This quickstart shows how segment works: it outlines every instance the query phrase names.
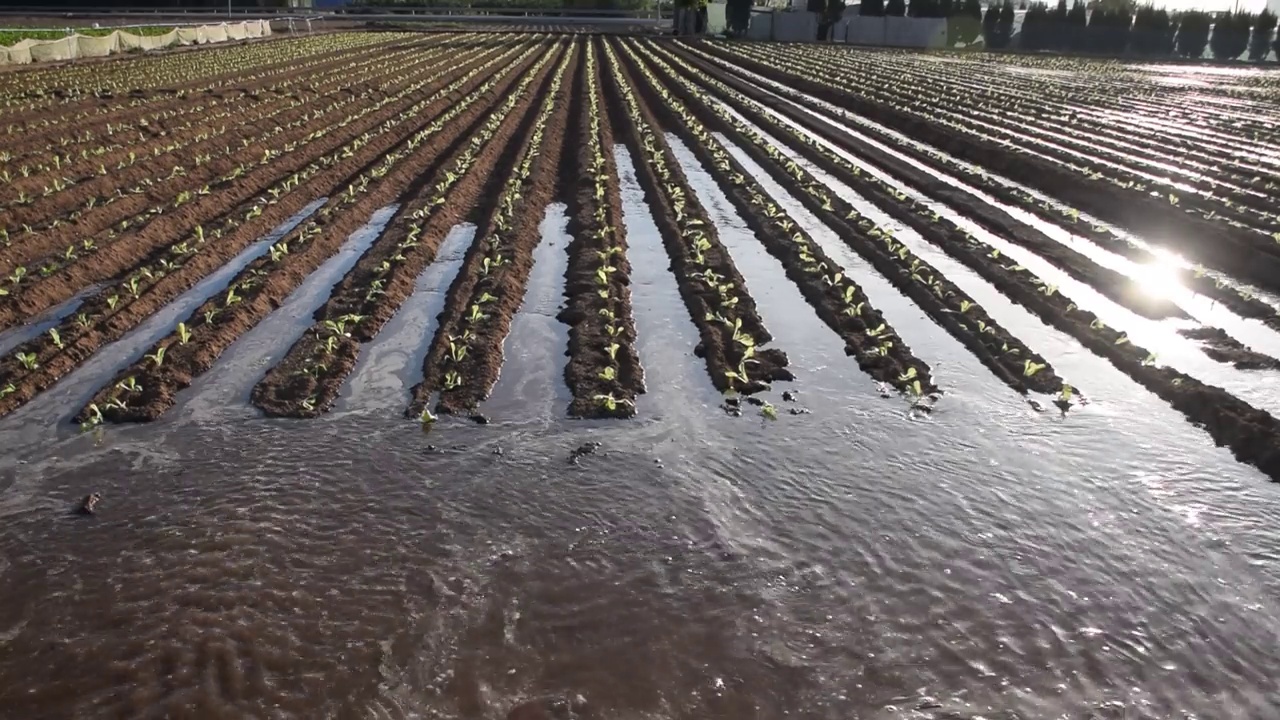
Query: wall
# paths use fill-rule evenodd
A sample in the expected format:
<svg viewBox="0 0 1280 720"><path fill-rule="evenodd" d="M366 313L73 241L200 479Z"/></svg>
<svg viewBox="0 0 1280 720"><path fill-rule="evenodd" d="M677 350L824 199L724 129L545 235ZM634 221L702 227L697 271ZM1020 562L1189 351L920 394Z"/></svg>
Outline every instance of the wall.
<svg viewBox="0 0 1280 720"><path fill-rule="evenodd" d="M772 40L783 42L811 42L817 39L818 15L812 12L788 12L776 11L772 13L753 13L747 36L751 39Z"/></svg>
<svg viewBox="0 0 1280 720"><path fill-rule="evenodd" d="M862 45L920 48L947 48L947 20L942 18L876 17L856 15L847 14L832 27L832 40Z"/></svg>

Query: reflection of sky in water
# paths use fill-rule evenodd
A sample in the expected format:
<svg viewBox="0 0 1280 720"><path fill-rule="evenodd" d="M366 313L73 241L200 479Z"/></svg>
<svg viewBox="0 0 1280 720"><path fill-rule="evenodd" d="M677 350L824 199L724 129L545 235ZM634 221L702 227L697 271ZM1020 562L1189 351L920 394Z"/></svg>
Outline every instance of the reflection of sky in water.
<svg viewBox="0 0 1280 720"><path fill-rule="evenodd" d="M1143 265L1135 265L1135 272L1132 276L1144 292L1154 297L1175 298L1179 292L1184 290L1180 284L1179 269L1187 266L1187 262L1178 255L1156 247L1153 252L1157 257L1156 261Z"/></svg>

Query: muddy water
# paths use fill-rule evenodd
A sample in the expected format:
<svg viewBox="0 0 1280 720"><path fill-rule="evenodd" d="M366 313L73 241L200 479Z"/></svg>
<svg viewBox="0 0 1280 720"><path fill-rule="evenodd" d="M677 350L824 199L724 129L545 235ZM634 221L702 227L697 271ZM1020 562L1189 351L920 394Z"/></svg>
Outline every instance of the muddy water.
<svg viewBox="0 0 1280 720"><path fill-rule="evenodd" d="M780 303L764 312L780 343L797 354L799 400L811 415L729 418L716 409L681 305L624 155L621 164L641 352L650 386L637 421L567 422L559 402L539 422L441 423L428 437L399 416L399 401L375 412L352 393L362 410L306 422L263 420L232 407L216 424L182 412L149 426L110 428L99 436L51 432L47 421L78 389L58 387L0 428L0 718L228 717L497 718L525 698L582 695L596 718L716 719L982 717L1271 718L1276 706L1280 640L1280 489L1218 448L1157 399L1094 356L1046 328L1036 344L1060 369L1106 399L1065 418L1033 413L1008 393L967 392L922 422L877 395L847 357L810 363L804 343L835 344L795 296L766 287L777 275L764 254L741 261L753 290ZM69 517L69 504L91 489L104 495L99 516ZM715 209L736 251L752 239L737 232L731 206ZM393 330L410 353L429 330L407 322ZM575 466L566 459L587 438L603 445ZM506 353L521 354L513 333Z"/></svg>

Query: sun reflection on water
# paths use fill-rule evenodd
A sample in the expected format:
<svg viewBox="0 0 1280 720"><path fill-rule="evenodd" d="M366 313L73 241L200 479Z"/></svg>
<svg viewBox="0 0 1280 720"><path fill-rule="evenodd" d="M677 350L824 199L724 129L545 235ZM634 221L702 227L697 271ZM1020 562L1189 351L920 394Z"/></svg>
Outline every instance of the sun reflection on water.
<svg viewBox="0 0 1280 720"><path fill-rule="evenodd" d="M1150 296L1171 299L1184 289L1181 283L1182 272L1187 268L1188 264L1182 257L1174 253L1162 249L1153 251L1154 259L1149 263L1136 265L1133 280L1140 290Z"/></svg>

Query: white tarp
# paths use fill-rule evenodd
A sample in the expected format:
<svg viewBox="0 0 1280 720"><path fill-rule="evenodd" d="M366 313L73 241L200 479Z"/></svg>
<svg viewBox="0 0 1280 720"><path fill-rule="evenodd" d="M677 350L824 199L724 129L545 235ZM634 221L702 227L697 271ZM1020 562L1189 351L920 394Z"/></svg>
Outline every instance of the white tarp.
<svg viewBox="0 0 1280 720"><path fill-rule="evenodd" d="M242 22L179 28L158 36L136 35L126 29L115 31L105 36L89 36L74 34L54 40L23 40L10 47L0 46L0 64L27 64L35 62L68 60L85 57L101 57L131 50L150 50L178 45L206 44L271 36L270 20L253 20Z"/></svg>
<svg viewBox="0 0 1280 720"><path fill-rule="evenodd" d="M727 23L726 14L727 4L723 2L709 2L707 6L707 25L706 32L710 35L716 35L724 32L727 27Z"/></svg>

